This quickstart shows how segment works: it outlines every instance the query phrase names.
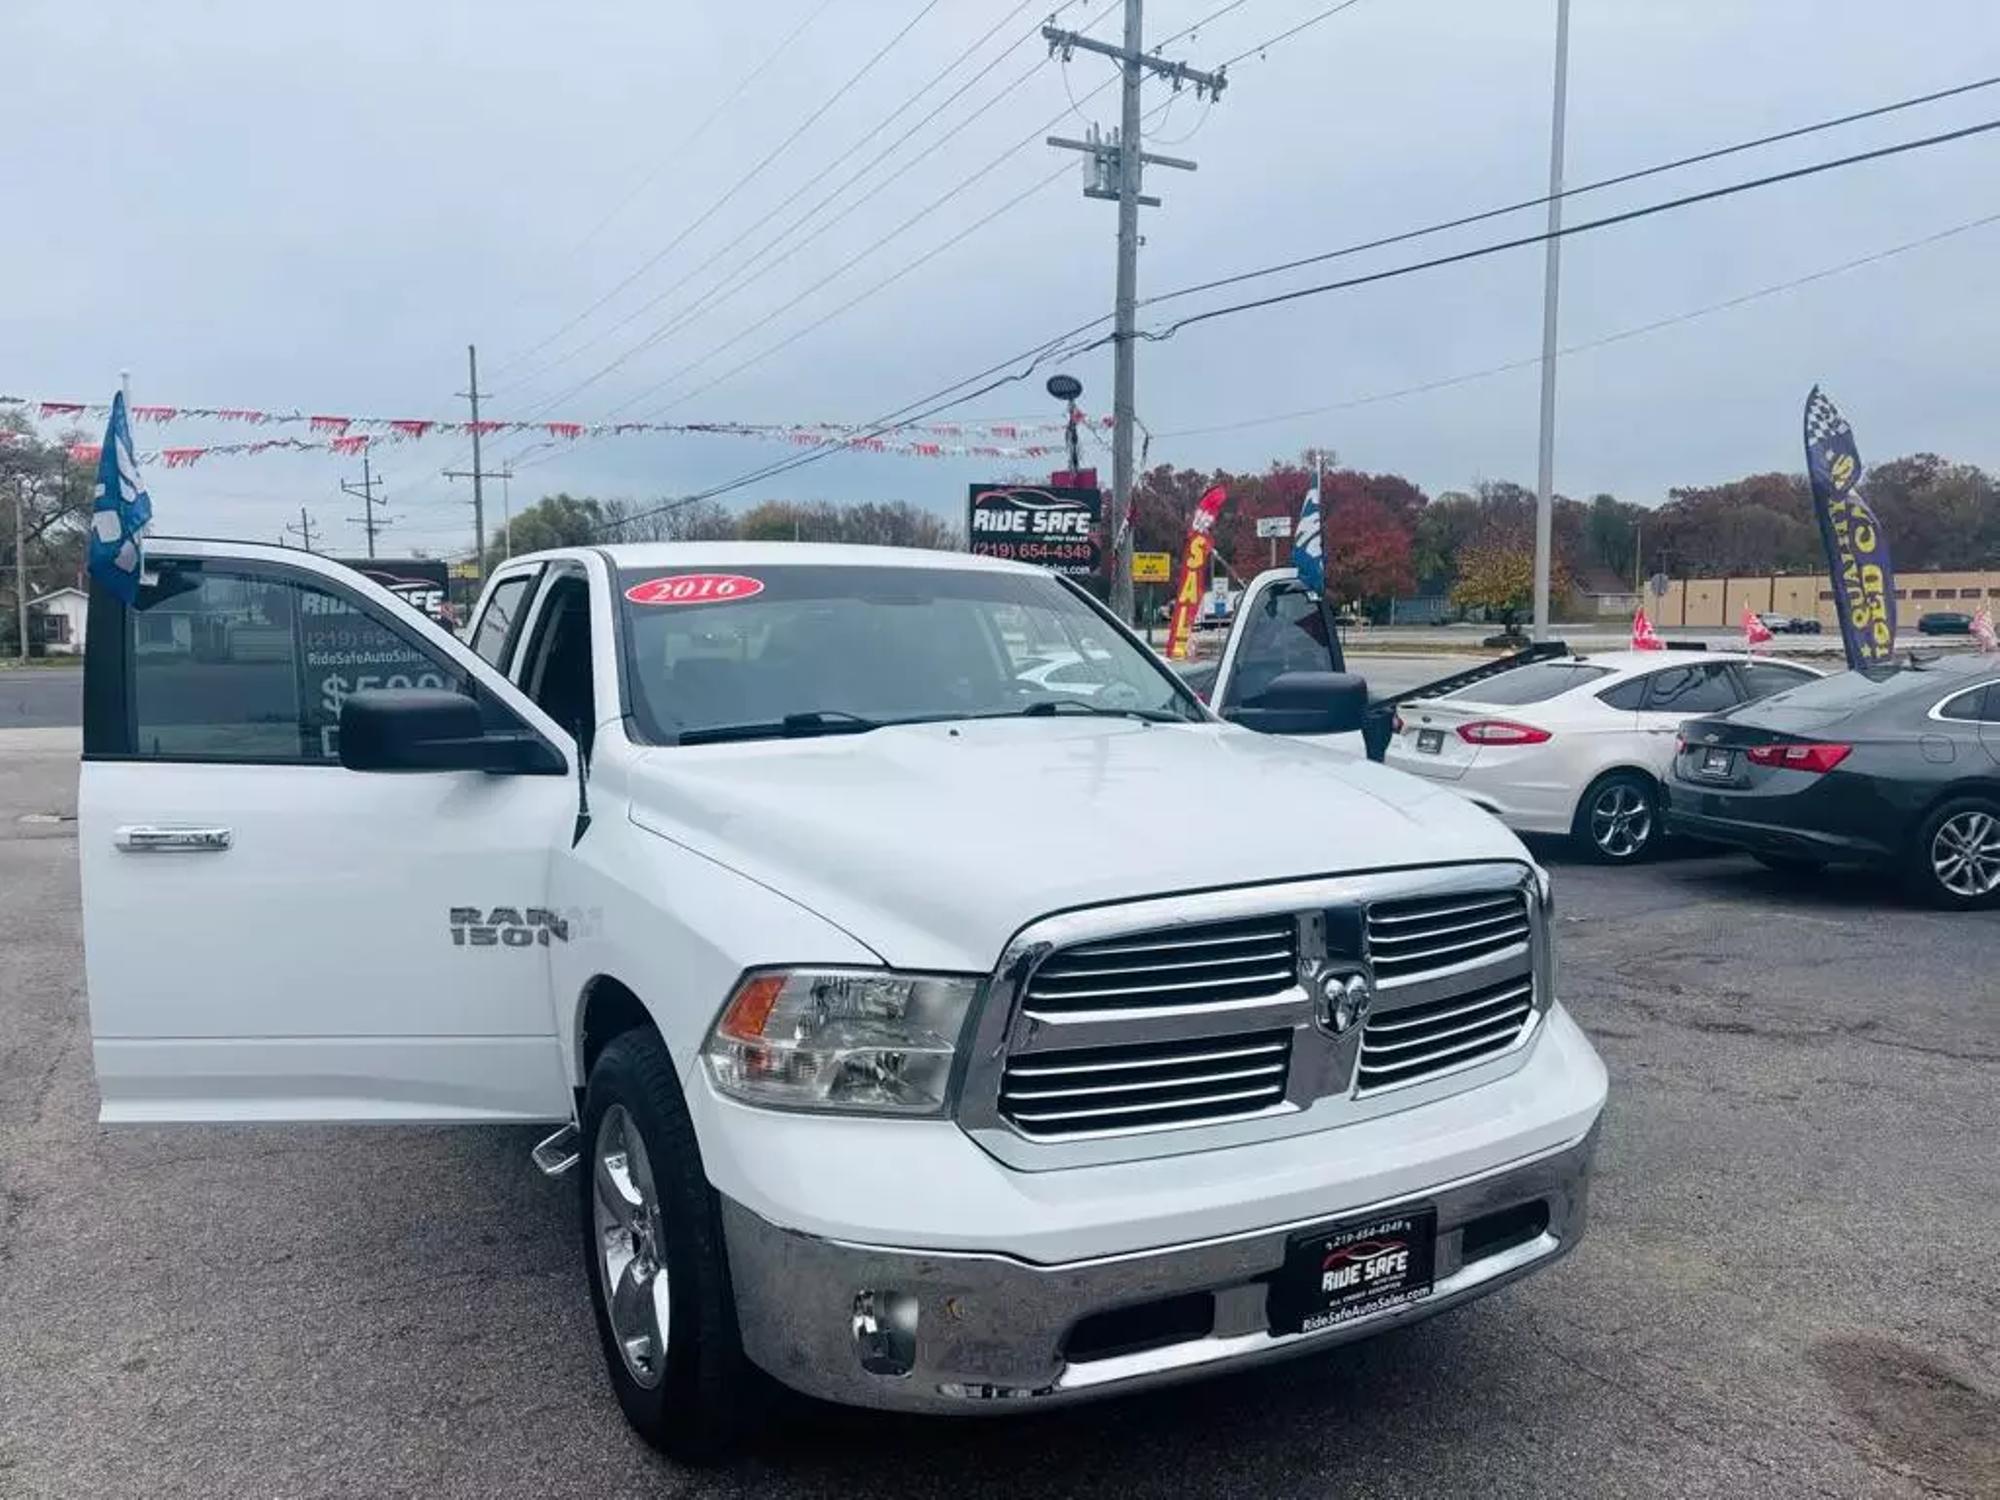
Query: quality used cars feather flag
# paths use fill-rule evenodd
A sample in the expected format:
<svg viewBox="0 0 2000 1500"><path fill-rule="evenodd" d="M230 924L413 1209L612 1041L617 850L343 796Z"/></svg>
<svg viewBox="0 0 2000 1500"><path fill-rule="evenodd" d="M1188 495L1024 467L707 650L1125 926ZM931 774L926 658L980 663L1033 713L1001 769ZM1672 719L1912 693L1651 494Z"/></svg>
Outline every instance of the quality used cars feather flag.
<svg viewBox="0 0 2000 1500"><path fill-rule="evenodd" d="M1816 385L1808 395L1804 418L1804 437L1816 517L1829 561L1833 590L1850 669L1889 663L1893 658L1896 628L1894 575L1886 536L1871 508L1856 491L1863 470L1851 427L1829 398Z"/></svg>
<svg viewBox="0 0 2000 1500"><path fill-rule="evenodd" d="M100 450L98 476L94 492L87 562L89 573L129 607L135 600L143 561L143 535L152 515L150 498L139 476L125 400L122 392L113 398L105 439Z"/></svg>

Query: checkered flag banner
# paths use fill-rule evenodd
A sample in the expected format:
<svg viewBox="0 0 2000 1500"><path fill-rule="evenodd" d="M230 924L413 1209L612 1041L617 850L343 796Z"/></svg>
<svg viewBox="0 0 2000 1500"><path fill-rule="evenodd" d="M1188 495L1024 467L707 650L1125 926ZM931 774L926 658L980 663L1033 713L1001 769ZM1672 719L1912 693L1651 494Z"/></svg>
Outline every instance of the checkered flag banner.
<svg viewBox="0 0 2000 1500"><path fill-rule="evenodd" d="M94 492L87 566L92 576L129 607L135 602L143 561L143 535L152 515L150 498L140 479L123 392L113 399L105 439L100 452L98 476Z"/></svg>
<svg viewBox="0 0 2000 1500"><path fill-rule="evenodd" d="M1852 427L1829 398L1815 385L1809 395L1805 412L1805 443L1810 473L1816 488L1823 487L1837 495L1851 493L1860 476L1861 464Z"/></svg>
<svg viewBox="0 0 2000 1500"><path fill-rule="evenodd" d="M1863 469L1853 429L1832 402L1816 385L1809 393L1804 412L1804 441L1815 516L1825 549L1849 668L1885 665L1893 659L1896 629L1894 576L1887 536L1877 517L1857 489Z"/></svg>

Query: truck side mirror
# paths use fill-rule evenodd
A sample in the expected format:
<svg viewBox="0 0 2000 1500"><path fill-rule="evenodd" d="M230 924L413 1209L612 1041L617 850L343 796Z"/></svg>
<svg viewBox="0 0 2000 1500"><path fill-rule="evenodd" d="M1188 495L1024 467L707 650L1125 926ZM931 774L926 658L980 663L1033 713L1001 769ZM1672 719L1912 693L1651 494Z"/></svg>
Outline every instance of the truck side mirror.
<svg viewBox="0 0 2000 1500"><path fill-rule="evenodd" d="M1356 732L1362 729L1368 706L1366 682L1357 674L1320 671L1294 671L1280 674L1261 691L1226 711L1224 717L1244 727L1261 733L1291 735L1318 735Z"/></svg>
<svg viewBox="0 0 2000 1500"><path fill-rule="evenodd" d="M563 774L561 755L530 730L492 732L485 728L479 703L468 695L444 689L412 688L356 691L343 700L339 725L339 760L346 769L373 772L424 772L479 770L500 773Z"/></svg>

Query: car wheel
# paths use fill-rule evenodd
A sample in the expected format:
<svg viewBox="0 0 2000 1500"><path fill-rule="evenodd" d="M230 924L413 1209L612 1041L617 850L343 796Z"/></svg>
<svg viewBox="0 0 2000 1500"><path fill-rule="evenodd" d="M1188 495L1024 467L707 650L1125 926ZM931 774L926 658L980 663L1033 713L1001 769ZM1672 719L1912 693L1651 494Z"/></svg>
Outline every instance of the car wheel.
<svg viewBox="0 0 2000 1500"><path fill-rule="evenodd" d="M1822 872L1826 866L1822 861L1802 856L1775 854L1753 851L1752 857L1759 863L1776 872L1797 876L1811 876Z"/></svg>
<svg viewBox="0 0 2000 1500"><path fill-rule="evenodd" d="M1640 772L1623 771L1608 774L1591 784L1580 801L1572 829L1573 840L1593 859L1606 864L1634 863L1648 856L1659 838L1657 783Z"/></svg>
<svg viewBox="0 0 2000 1500"><path fill-rule="evenodd" d="M593 1307L609 1377L626 1418L640 1435L671 1458L694 1463L713 1461L733 1448L756 1401L758 1381L741 1348L718 1205L705 1176L679 1081L665 1045L649 1027L615 1037L590 1071L581 1123L580 1226Z"/></svg>
<svg viewBox="0 0 2000 1500"><path fill-rule="evenodd" d="M1951 909L1976 909L2000 905L2000 804L1981 797L1949 801L1933 812L1920 829L1912 855L1910 877L1915 891L1934 904Z"/></svg>

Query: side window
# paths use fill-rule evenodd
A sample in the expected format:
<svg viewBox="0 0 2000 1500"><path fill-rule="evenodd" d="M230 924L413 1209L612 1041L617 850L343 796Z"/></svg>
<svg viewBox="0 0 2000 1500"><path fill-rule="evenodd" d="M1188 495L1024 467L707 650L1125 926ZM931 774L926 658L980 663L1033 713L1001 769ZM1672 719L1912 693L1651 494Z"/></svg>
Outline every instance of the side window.
<svg viewBox="0 0 2000 1500"><path fill-rule="evenodd" d="M497 583L476 628L471 644L476 653L488 662L504 671L503 655L512 638L514 626L525 600L533 575L526 573L504 579Z"/></svg>
<svg viewBox="0 0 2000 1500"><path fill-rule="evenodd" d="M1233 661L1222 707L1233 707L1259 694L1279 675L1293 671L1334 671L1335 659L1327 640L1325 617L1314 598L1302 588L1278 585L1267 589L1242 622L1243 636Z"/></svg>
<svg viewBox="0 0 2000 1500"><path fill-rule="evenodd" d="M548 589L517 678L530 697L562 727L572 732L587 755L595 721L593 663L588 586L582 578L571 576L555 580Z"/></svg>
<svg viewBox="0 0 2000 1500"><path fill-rule="evenodd" d="M1945 701L1937 710L1938 718L1961 722L2000 722L2000 692L1995 691L1993 685L1984 685L1959 694Z"/></svg>
<svg viewBox="0 0 2000 1500"><path fill-rule="evenodd" d="M1648 677L1647 711L1679 714L1687 716L1715 712L1735 705L1741 700L1725 663L1700 663L1656 671Z"/></svg>
<svg viewBox="0 0 2000 1500"><path fill-rule="evenodd" d="M340 705L349 693L363 689L424 687L467 690L458 673L370 610L340 594L293 576L219 567L169 564L129 610L133 729L131 748L138 756L337 764Z"/></svg>
<svg viewBox="0 0 2000 1500"><path fill-rule="evenodd" d="M1647 677L1635 677L1597 694L1598 699L1609 707L1620 711L1636 711L1642 707L1649 681Z"/></svg>
<svg viewBox="0 0 2000 1500"><path fill-rule="evenodd" d="M1737 670L1743 682L1747 700L1754 701L1814 680L1812 674L1776 664L1760 663L1739 664Z"/></svg>

